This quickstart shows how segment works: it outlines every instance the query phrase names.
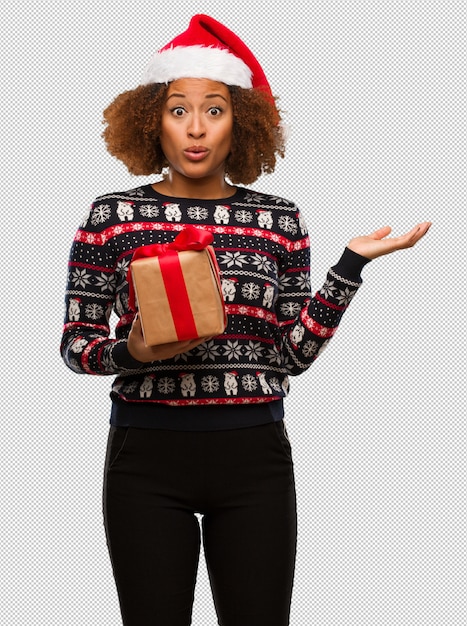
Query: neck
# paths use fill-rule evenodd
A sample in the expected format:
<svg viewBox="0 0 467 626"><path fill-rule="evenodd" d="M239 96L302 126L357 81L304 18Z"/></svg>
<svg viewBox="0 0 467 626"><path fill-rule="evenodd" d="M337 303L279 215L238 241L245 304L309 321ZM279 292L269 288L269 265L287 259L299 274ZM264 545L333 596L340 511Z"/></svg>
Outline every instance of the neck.
<svg viewBox="0 0 467 626"><path fill-rule="evenodd" d="M210 199L220 199L232 196L235 192L235 187L227 183L224 177L212 177L200 179L192 179L185 177L181 177L178 173L171 170L163 180L153 185L154 189L162 194L174 197L187 198Z"/></svg>

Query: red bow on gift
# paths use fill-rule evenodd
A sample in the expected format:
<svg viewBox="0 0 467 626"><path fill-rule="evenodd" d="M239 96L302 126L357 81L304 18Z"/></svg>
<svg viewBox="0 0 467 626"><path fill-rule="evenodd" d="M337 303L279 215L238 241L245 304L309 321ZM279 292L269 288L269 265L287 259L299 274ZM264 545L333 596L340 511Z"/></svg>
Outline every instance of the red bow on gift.
<svg viewBox="0 0 467 626"><path fill-rule="evenodd" d="M186 226L171 243L163 244L154 244L137 248L132 257L132 262L138 259L148 257L158 257L163 276L167 271L171 277L171 281L166 283L165 285L170 306L176 317L178 312L180 318L184 318L183 330L189 334L193 332L192 324L196 332L193 319L190 325L190 317L186 313L191 310L188 296L177 252L189 250L202 250L212 244L214 237L210 232L191 226ZM135 293L130 265L127 275L129 286L129 306L131 310L136 311L136 302ZM186 328L187 323L191 328Z"/></svg>

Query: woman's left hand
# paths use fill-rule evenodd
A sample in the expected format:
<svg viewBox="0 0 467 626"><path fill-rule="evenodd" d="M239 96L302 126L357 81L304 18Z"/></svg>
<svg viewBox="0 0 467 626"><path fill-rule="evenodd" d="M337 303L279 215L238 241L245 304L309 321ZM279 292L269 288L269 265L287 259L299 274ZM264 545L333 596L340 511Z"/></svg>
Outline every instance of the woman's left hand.
<svg viewBox="0 0 467 626"><path fill-rule="evenodd" d="M428 231L432 222L424 222L417 225L404 235L392 238L385 238L391 233L391 227L387 226L379 229L367 236L361 236L354 238L349 242L348 247L353 251L369 259L373 259L393 252L397 250L405 249L413 247Z"/></svg>

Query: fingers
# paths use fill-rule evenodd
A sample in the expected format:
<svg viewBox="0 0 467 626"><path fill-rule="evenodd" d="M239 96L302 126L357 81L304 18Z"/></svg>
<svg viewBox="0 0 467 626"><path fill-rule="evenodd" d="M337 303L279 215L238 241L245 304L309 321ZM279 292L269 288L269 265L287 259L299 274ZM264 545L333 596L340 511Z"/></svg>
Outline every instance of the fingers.
<svg viewBox="0 0 467 626"><path fill-rule="evenodd" d="M176 354L182 353L187 350L188 346L191 344L191 340L182 340L184 341L180 341L163 344L160 344L160 346L163 346L167 351L172 352Z"/></svg>
<svg viewBox="0 0 467 626"><path fill-rule="evenodd" d="M427 232L431 226L431 222L422 222L403 235L396 237L388 237L391 231L391 227L385 226L378 229L369 235L356 237L349 242L348 247L352 250L370 259L374 259L392 252L414 246Z"/></svg>
<svg viewBox="0 0 467 626"><path fill-rule="evenodd" d="M187 352L208 340L210 338L198 338L194 339L181 342L178 343L178 348L180 352L179 353Z"/></svg>
<svg viewBox="0 0 467 626"><path fill-rule="evenodd" d="M370 236L371 238L376 240L380 240L387 236L391 233L392 229L390 226L385 226L380 228L373 232Z"/></svg>
<svg viewBox="0 0 467 626"><path fill-rule="evenodd" d="M206 337L180 341L152 346L147 346L144 342L142 326L140 316L136 314L131 327L127 342L128 349L131 355L136 359L142 362L150 362L169 359L179 354L185 353L208 340Z"/></svg>
<svg viewBox="0 0 467 626"><path fill-rule="evenodd" d="M428 231L431 226L431 222L424 222L417 225L406 234L396 239L400 244L400 248L406 248L413 247Z"/></svg>
<svg viewBox="0 0 467 626"><path fill-rule="evenodd" d="M415 225L411 230L404 234L387 240L387 245L392 249L399 249L411 247L421 239L428 231L431 225L431 222L425 222ZM381 240L388 236L392 229L388 225L373 232L370 236L372 240Z"/></svg>
<svg viewBox="0 0 467 626"><path fill-rule="evenodd" d="M137 312L132 322L131 329L133 331L141 332L142 334L142 327L140 317L138 312Z"/></svg>
<svg viewBox="0 0 467 626"><path fill-rule="evenodd" d="M432 224L432 222L423 222L418 225L418 228L419 238L423 237L428 231L430 228Z"/></svg>
<svg viewBox="0 0 467 626"><path fill-rule="evenodd" d="M190 350L199 345L207 340L207 338L195 338L197 339L179 341L162 345L154 348L157 350L164 350L165 353L172 355L181 354Z"/></svg>
<svg viewBox="0 0 467 626"><path fill-rule="evenodd" d="M211 336L209 337L203 337L196 339L193 340L192 343L196 343L196 345L199 345L208 341L212 339L213 337Z"/></svg>

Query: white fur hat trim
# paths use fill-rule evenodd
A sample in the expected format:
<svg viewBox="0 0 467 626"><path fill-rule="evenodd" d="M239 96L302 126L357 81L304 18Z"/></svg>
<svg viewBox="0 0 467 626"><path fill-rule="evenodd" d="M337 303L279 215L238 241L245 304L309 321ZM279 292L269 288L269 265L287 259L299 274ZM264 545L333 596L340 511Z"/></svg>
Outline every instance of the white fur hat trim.
<svg viewBox="0 0 467 626"><path fill-rule="evenodd" d="M167 83L182 78L205 78L231 85L235 85L247 89L252 88L252 71L242 60L227 50L211 46L195 45L191 46L180 46L164 49L154 54L142 78L142 84L159 83Z"/></svg>

